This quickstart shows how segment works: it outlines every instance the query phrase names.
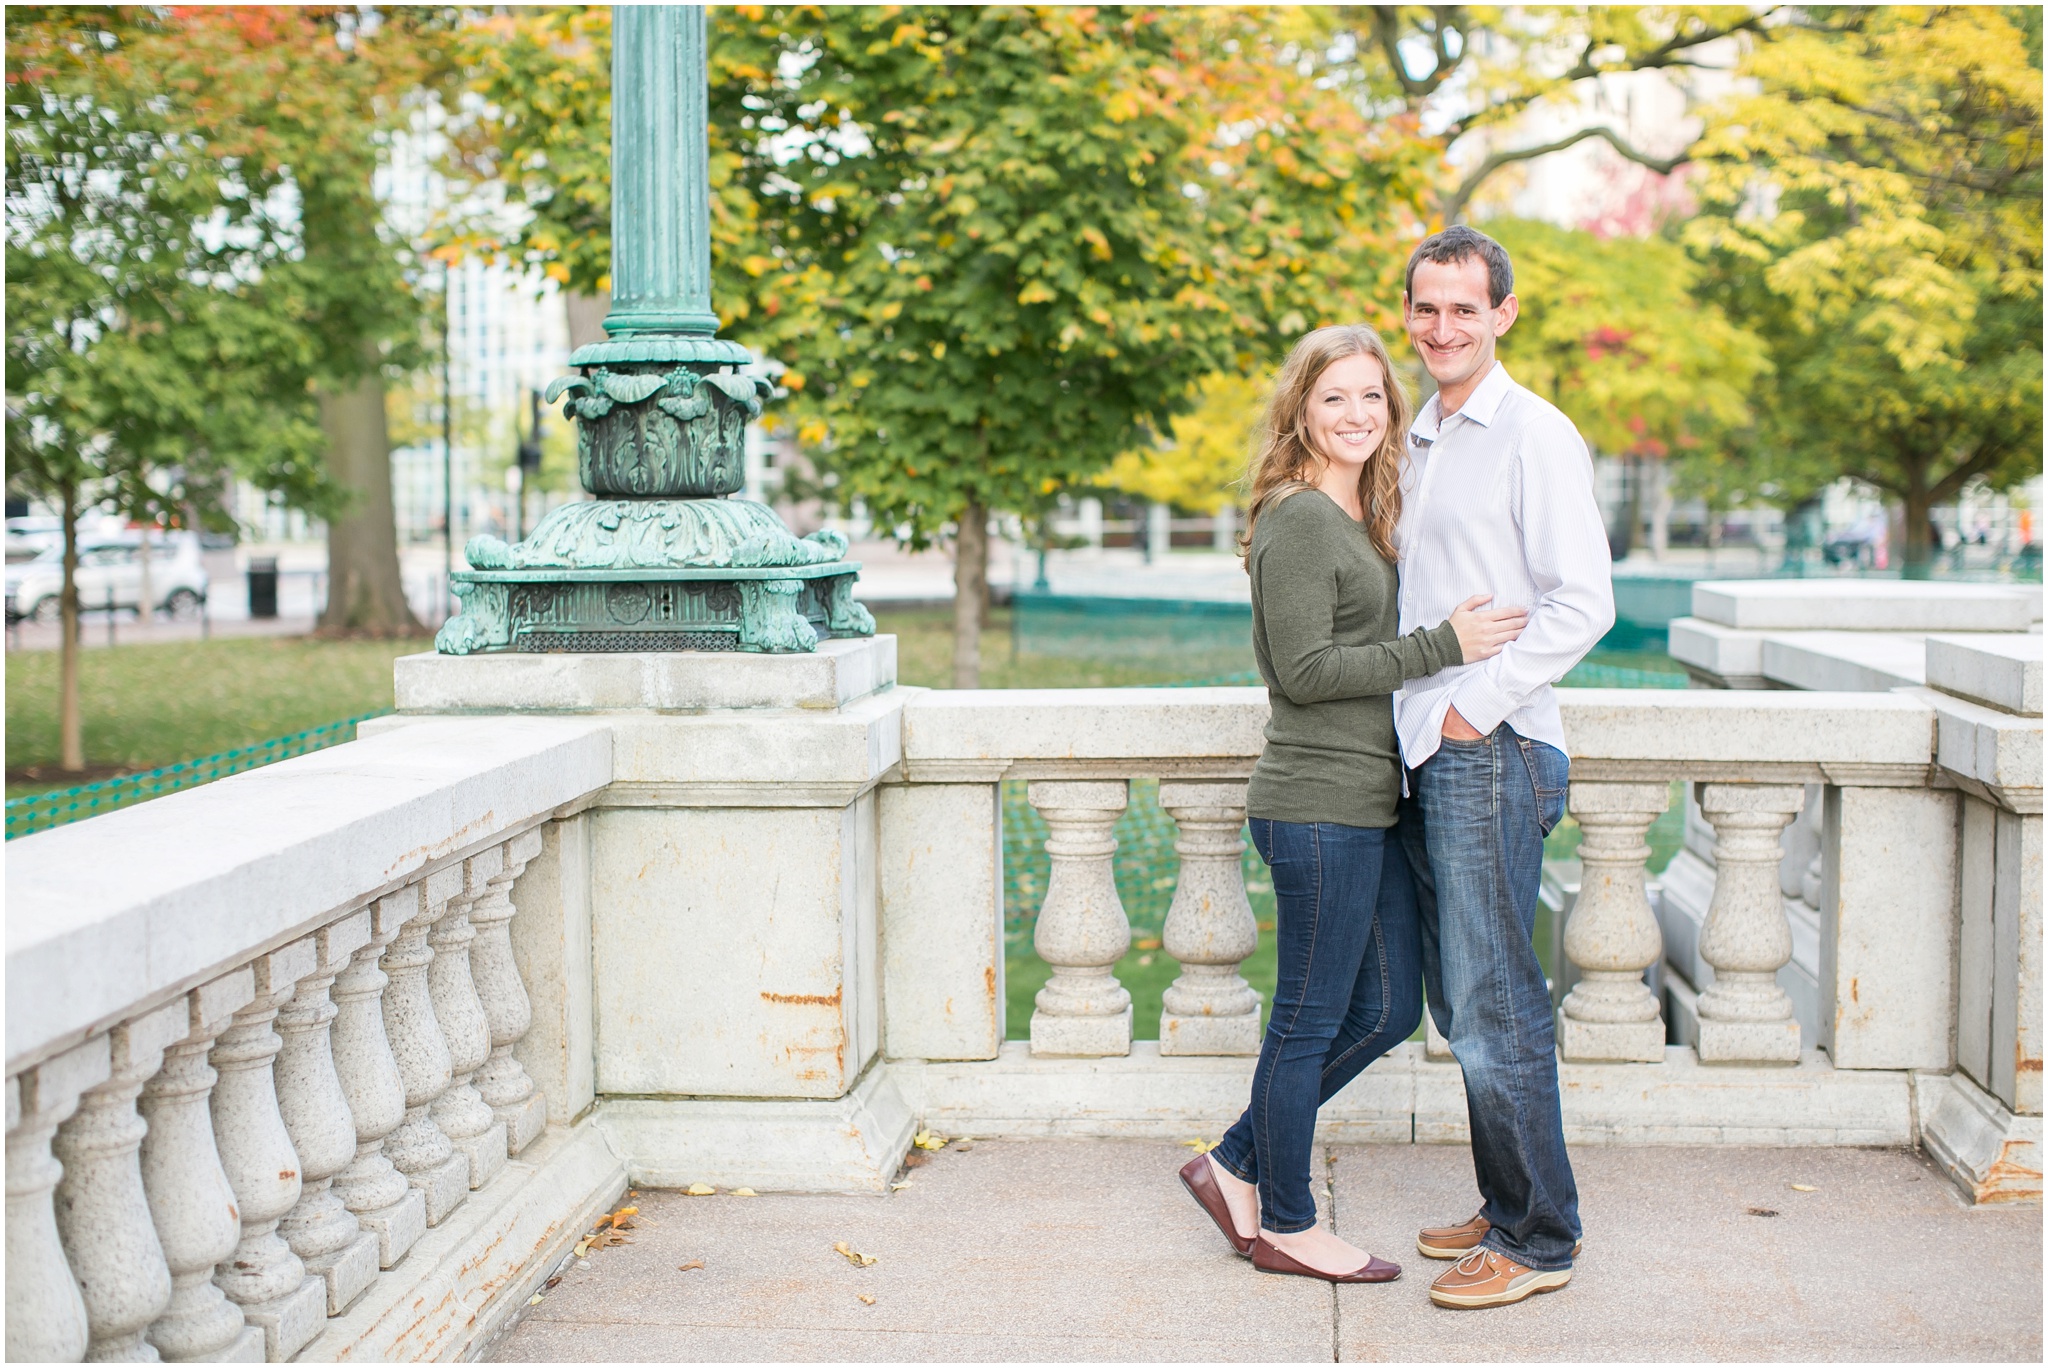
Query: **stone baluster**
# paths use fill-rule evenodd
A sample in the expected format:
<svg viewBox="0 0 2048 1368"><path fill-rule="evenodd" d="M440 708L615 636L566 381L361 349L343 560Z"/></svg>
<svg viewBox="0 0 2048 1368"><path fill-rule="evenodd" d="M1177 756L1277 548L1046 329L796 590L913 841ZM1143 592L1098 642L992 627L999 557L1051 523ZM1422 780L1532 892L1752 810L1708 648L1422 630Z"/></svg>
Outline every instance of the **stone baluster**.
<svg viewBox="0 0 2048 1368"><path fill-rule="evenodd" d="M1798 1063L1801 1034L1789 998L1776 981L1777 971L1791 958L1792 944L1780 890L1781 832L1801 811L1805 789L1797 785L1704 783L1699 787L1699 805L1716 832L1716 883L1700 943L1700 956L1715 969L1714 981L1699 996L1699 1056L1703 1062Z"/></svg>
<svg viewBox="0 0 2048 1368"><path fill-rule="evenodd" d="M385 1152L385 1139L406 1119L406 1086L386 1033L383 999L389 979L377 964L421 901L418 888L381 898L370 910L369 939L335 980L330 993L338 1011L329 1031L335 1067L355 1128L354 1160L334 1178L332 1189L364 1229L377 1237L379 1266L387 1269L399 1262L426 1231L426 1195L397 1170Z"/></svg>
<svg viewBox="0 0 2048 1368"><path fill-rule="evenodd" d="M88 1347L90 1332L86 1305L70 1268L57 1225L52 1194L63 1176L63 1165L52 1155L51 1142L60 1125L76 1111L83 1093L107 1080L112 1069L107 1039L101 1036L7 1080L6 1267L6 1353L9 1361L79 1361Z"/></svg>
<svg viewBox="0 0 2048 1368"><path fill-rule="evenodd" d="M58 1229L84 1301L91 1338L86 1354L87 1361L159 1361L158 1352L144 1341L144 1333L171 1300L171 1278L144 1189L138 1150L148 1127L135 1108L141 1089L161 1067L165 1049L187 1034L187 1007L182 999L114 1028L108 1035L110 1079L85 1094L75 1115L59 1129L53 1148L65 1171L53 1197Z"/></svg>
<svg viewBox="0 0 2048 1368"><path fill-rule="evenodd" d="M451 1077L449 1087L433 1105L432 1116L449 1140L469 1161L468 1184L473 1189L482 1187L503 1168L507 1159L507 1129L486 1104L473 1083L474 1074L487 1062L491 1049L491 1032L471 969L470 948L477 935L469 919L470 908L485 893L489 880L503 870L503 848L493 848L464 862L465 887L435 924L429 937L434 956L428 970L432 1005L450 1051Z"/></svg>
<svg viewBox="0 0 2048 1368"><path fill-rule="evenodd" d="M1242 865L1246 786L1243 782L1192 782L1161 780L1158 802L1177 821L1178 880L1163 931L1163 949L1183 966L1180 974L1164 995L1159 1039L1161 1055L1256 1055L1261 1045L1260 999L1237 968L1257 947L1257 928L1244 885Z"/></svg>
<svg viewBox="0 0 2048 1368"><path fill-rule="evenodd" d="M429 984L429 968L435 953L427 941L433 923L448 910L449 900L463 891L463 870L458 866L433 873L418 886L418 910L407 920L380 962L389 982L382 999L385 1030L404 1083L406 1108L402 1123L384 1140L384 1151L398 1170L425 1195L427 1224L436 1226L465 1199L470 1186L468 1154L455 1149L432 1115L431 1105L447 1091L452 1072L449 1046L437 1020Z"/></svg>
<svg viewBox="0 0 2048 1368"><path fill-rule="evenodd" d="M1116 979L1112 968L1130 946L1129 926L1114 881L1115 823L1128 802L1128 781L1033 781L1027 795L1051 829L1045 848L1051 857L1050 879L1034 933L1034 949L1053 971L1047 985L1038 992L1031 1022L1031 1047L1033 1055L1112 1056L1130 1053L1133 1009L1130 994Z"/></svg>
<svg viewBox="0 0 2048 1368"><path fill-rule="evenodd" d="M1560 1007L1558 1045L1566 1060L1659 1062L1664 1058L1665 1032L1658 1001L1643 980L1643 972L1662 955L1662 935L1647 898L1645 864L1651 853L1646 841L1648 828L1669 805L1669 786L1660 783L1573 782L1568 805L1583 833L1578 853L1582 868L1580 889L1565 928L1563 949L1582 975Z"/></svg>
<svg viewBox="0 0 2048 1368"><path fill-rule="evenodd" d="M242 1309L246 1321L262 1330L268 1361L287 1361L315 1337L326 1318L326 1293L323 1279L309 1275L301 1259L277 1232L278 1223L298 1202L302 1188L299 1160L279 1106L274 1064L283 1042L272 1026L281 1006L291 997L299 980L315 972L319 958L315 944L308 938L261 957L254 963L255 993L250 1003L236 1014L211 1051L209 1061L219 1075L210 1101L216 1145L235 1197L241 1224L240 1241L214 1274L217 1286Z"/></svg>
<svg viewBox="0 0 2048 1368"><path fill-rule="evenodd" d="M504 846L504 867L490 881L468 916L477 936L471 948L472 972L490 1030L492 1053L474 1079L479 1094L506 1128L508 1152L517 1155L542 1132L546 1123L546 1103L513 1051L532 1023L531 1004L514 959L509 931L516 909L510 897L514 882L543 847L542 833L537 827L514 838Z"/></svg>
<svg viewBox="0 0 2048 1368"><path fill-rule="evenodd" d="M367 1290L380 1268L378 1237L361 1226L333 1188L333 1180L356 1156L356 1127L335 1065L330 1030L339 1012L330 995L335 978L370 937L371 914L366 908L334 922L312 937L319 959L314 971L299 982L292 998L277 1014L277 1029L284 1042L275 1066L280 1110L301 1164L300 1200L280 1222L277 1230L307 1267L325 1283L327 1315L338 1315Z"/></svg>
<svg viewBox="0 0 2048 1368"><path fill-rule="evenodd" d="M244 967L198 988L183 1000L185 1035L166 1051L163 1067L144 1087L138 1108L148 1125L139 1154L143 1185L171 1279L170 1301L146 1334L165 1361L264 1362L264 1337L213 1282L214 1267L234 1251L242 1233L235 1195L220 1158L213 1130L211 1099L217 1076L207 1057L234 1013L254 1000L254 971Z"/></svg>

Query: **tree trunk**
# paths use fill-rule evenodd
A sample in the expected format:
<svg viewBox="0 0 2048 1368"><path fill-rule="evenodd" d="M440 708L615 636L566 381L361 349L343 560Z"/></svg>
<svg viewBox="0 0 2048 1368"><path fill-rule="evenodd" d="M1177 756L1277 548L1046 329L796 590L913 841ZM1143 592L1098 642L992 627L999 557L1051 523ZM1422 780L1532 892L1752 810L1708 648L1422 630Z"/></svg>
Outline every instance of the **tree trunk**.
<svg viewBox="0 0 2048 1368"><path fill-rule="evenodd" d="M1900 575L1906 579L1930 579L1935 552L1931 515L1932 499L1922 480L1911 480L1902 498L1903 510L1903 555Z"/></svg>
<svg viewBox="0 0 2048 1368"><path fill-rule="evenodd" d="M77 500L76 487L67 483L62 489L63 575L60 597L60 713L61 769L78 774L85 769L79 689L80 659L80 609L77 580L78 561Z"/></svg>
<svg viewBox="0 0 2048 1368"><path fill-rule="evenodd" d="M1667 462L1659 459L1650 466L1654 474L1649 504L1648 548L1652 558L1660 561L1668 554L1670 517L1674 504Z"/></svg>
<svg viewBox="0 0 2048 1368"><path fill-rule="evenodd" d="M1632 553L1642 525L1642 462L1640 457L1631 456L1624 459L1623 466L1624 499L1618 536L1610 539L1610 552L1612 560L1621 561Z"/></svg>
<svg viewBox="0 0 2048 1368"><path fill-rule="evenodd" d="M152 591L151 558L150 539L154 524L145 523L141 531L141 538L138 551L139 587L137 614L137 626L145 626L154 622L154 601Z"/></svg>
<svg viewBox="0 0 2048 1368"><path fill-rule="evenodd" d="M567 290L564 295L570 346L572 351L588 344L604 341L607 337L601 325L610 307L609 298Z"/></svg>
<svg viewBox="0 0 2048 1368"><path fill-rule="evenodd" d="M316 630L322 636L352 635L395 637L423 635L424 629L410 610L404 593L397 554L384 378L374 365L347 389L319 393L321 424L328 440L330 472L353 496L345 511L328 522L328 598Z"/></svg>
<svg viewBox="0 0 2048 1368"><path fill-rule="evenodd" d="M983 606L987 592L987 510L977 502L969 502L959 516L955 542L956 560L955 577L953 686L957 689L978 689Z"/></svg>

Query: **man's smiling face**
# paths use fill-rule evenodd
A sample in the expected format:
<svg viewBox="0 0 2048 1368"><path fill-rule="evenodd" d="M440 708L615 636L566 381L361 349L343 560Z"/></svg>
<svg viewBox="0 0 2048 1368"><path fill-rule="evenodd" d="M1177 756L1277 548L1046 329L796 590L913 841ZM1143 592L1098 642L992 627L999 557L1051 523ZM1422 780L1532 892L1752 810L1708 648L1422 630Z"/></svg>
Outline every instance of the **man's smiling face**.
<svg viewBox="0 0 2048 1368"><path fill-rule="evenodd" d="M1488 270L1484 261L1475 254L1454 262L1418 262L1409 294L1404 298L1404 316L1411 343L1440 388L1455 391L1483 376L1495 358L1496 339L1507 331L1516 317L1517 299L1509 293L1496 308L1491 302Z"/></svg>

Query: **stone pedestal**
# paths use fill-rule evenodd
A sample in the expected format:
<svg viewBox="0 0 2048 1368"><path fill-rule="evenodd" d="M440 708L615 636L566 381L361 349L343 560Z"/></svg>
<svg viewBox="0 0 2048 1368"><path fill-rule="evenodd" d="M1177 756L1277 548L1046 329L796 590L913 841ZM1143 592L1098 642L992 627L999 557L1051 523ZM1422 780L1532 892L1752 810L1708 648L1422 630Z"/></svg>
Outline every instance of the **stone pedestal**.
<svg viewBox="0 0 2048 1368"><path fill-rule="evenodd" d="M912 691L894 688L894 639L830 639L813 654L676 653L405 658L397 664L399 717L380 720L382 730L429 711L603 714L613 731L614 780L548 853L534 848L534 930L524 930L526 880L511 887L510 946L530 985L556 981L587 906L595 1079L601 1115L625 1106L613 1135L699 1137L681 1150L626 1158L637 1179L688 1184L707 1174L761 1173L769 1157L745 1152L762 1135L774 1136L773 1186L831 1188L881 1184L909 1141L893 1122L849 1150L844 1129L869 1109L846 1102L880 1055L882 953L879 933L877 786L901 759L901 707ZM508 1049L527 1027L493 941L478 980L501 1062L477 1072L502 1125L525 1117L524 1079ZM551 1057L562 1044L546 1024L538 1047ZM437 927L436 953L453 945Z"/></svg>
<svg viewBox="0 0 2048 1368"><path fill-rule="evenodd" d="M884 1048L890 1058L986 1060L995 1058L1006 1034L1004 973L1005 960L1000 776L1001 761L948 771L943 782L888 784L877 792L882 857L879 889L885 999L889 1005Z"/></svg>

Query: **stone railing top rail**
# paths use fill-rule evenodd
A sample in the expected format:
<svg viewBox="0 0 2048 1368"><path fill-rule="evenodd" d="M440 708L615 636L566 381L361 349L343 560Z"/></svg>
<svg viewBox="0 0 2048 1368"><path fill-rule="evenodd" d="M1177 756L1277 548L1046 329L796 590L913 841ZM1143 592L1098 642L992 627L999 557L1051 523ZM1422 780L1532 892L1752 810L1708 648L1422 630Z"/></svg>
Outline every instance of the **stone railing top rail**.
<svg viewBox="0 0 2048 1368"><path fill-rule="evenodd" d="M1692 587L1692 614L1703 621L1733 628L1755 630L2021 631L2043 618L2043 593L2039 586L1983 583L1822 578L1818 580L1697 581Z"/></svg>
<svg viewBox="0 0 2048 1368"><path fill-rule="evenodd" d="M1152 763L1152 772L1244 776L1261 750L1269 706L1263 687L1196 687L941 691L922 692L905 705L903 719L905 776L914 781L991 779L1000 777L1083 777L1100 769L1104 774L1137 758Z"/></svg>
<svg viewBox="0 0 2048 1368"><path fill-rule="evenodd" d="M610 783L613 747L608 727L594 719L439 719L266 767L142 805L9 843L6 877L6 1053L10 1075L119 1018L202 982L475 848L501 839Z"/></svg>
<svg viewBox="0 0 2048 1368"><path fill-rule="evenodd" d="M2014 714L2041 716L2042 710L2043 638L2037 633L1990 636L1931 635L1924 639L1925 683L1943 691Z"/></svg>
<svg viewBox="0 0 2048 1368"><path fill-rule="evenodd" d="M1897 783L1924 783L1935 752L1935 712L1924 700L1886 694L1753 691L1569 689L1558 692L1567 734L1582 777L1622 777L1654 771L1700 778ZM904 709L904 771L911 782L986 781L1001 777L1084 777L1091 773L1246 774L1262 747L1268 705L1262 688L1163 688L1155 689L934 691L918 694Z"/></svg>

